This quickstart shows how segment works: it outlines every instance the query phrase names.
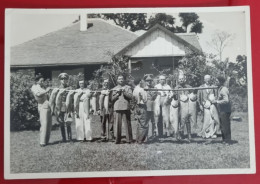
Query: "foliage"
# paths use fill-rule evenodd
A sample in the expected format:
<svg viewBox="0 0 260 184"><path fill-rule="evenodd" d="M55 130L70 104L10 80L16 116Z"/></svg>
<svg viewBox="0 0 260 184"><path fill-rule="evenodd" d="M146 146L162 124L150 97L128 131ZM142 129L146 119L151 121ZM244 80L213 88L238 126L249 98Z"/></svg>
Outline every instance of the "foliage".
<svg viewBox="0 0 260 184"><path fill-rule="evenodd" d="M208 74L212 76L212 82L214 83L216 78L221 75L226 78L226 85L229 89L230 93L230 97L232 105L232 111L244 112L248 111L247 90L247 61L245 56L237 55L237 62L231 62L227 59L223 63L216 59L215 60L216 56L212 55L200 55L195 53L191 53L183 57L180 61L183 65L183 69L186 76L186 83L194 87L197 87L204 83L204 76ZM178 76L172 75L169 69L162 70L157 66L153 66L154 70L155 69L161 74L168 76L169 82L172 86L176 85L170 83L176 81Z"/></svg>
<svg viewBox="0 0 260 184"><path fill-rule="evenodd" d="M164 27L173 32L176 32L175 25L175 19L172 15L168 15L164 13L157 13L153 18L152 15L149 19L148 23L146 27L148 28L146 29L149 29L154 26L154 25L159 24Z"/></svg>
<svg viewBox="0 0 260 184"><path fill-rule="evenodd" d="M188 55L187 55L181 59L181 61L183 64L185 70L187 81L188 84L195 87L195 86L199 86L201 85L203 81L203 77L207 74L210 74L212 69L210 66L206 65L206 56L197 54L196 53L192 53Z"/></svg>
<svg viewBox="0 0 260 184"><path fill-rule="evenodd" d="M243 86L247 85L247 58L244 54L243 56L239 55L238 55L236 59L237 64L236 65L235 71L235 75L237 75L237 77L239 80L239 84Z"/></svg>
<svg viewBox="0 0 260 184"><path fill-rule="evenodd" d="M113 20L115 24L129 30L134 32L140 30L147 30L154 26L154 25L159 24L163 26L169 30L176 33L183 33L187 32L187 28L190 24L192 26L191 27L190 31L193 32L198 33L202 33L203 25L201 21L200 23L199 16L195 13L180 13L179 16L183 25L179 26L175 24L175 20L176 18L171 15L164 13L158 13L153 16L148 17L147 19L147 14L143 13L118 13L116 14L102 14L102 16L106 19ZM99 16L98 14L97 17Z"/></svg>
<svg viewBox="0 0 260 184"><path fill-rule="evenodd" d="M27 129L38 129L40 125L38 121L39 117L37 107L37 103L30 89L31 89L32 86L34 82L33 73L32 75L23 73L24 72L17 72L11 72L10 81L10 119L11 131L23 130Z"/></svg>
<svg viewBox="0 0 260 184"><path fill-rule="evenodd" d="M101 18L101 14L87 14L87 18Z"/></svg>
<svg viewBox="0 0 260 184"><path fill-rule="evenodd" d="M187 32L188 26L192 25L191 26L191 32L199 33L203 33L202 32L203 27L202 22L199 21L199 16L195 13L179 13L179 17L180 17L182 22L182 26L185 28L184 31Z"/></svg>
<svg viewBox="0 0 260 184"><path fill-rule="evenodd" d="M92 83L101 83L102 78L109 78L111 82L112 87L116 86L117 81L117 77L118 75L122 75L126 78L126 82L129 83L133 78L129 72L128 65L128 58L124 56L114 56L113 53L109 52L107 54L111 56L111 60L108 64L104 65L101 65L101 67L93 73L94 78Z"/></svg>
<svg viewBox="0 0 260 184"><path fill-rule="evenodd" d="M134 32L134 31L141 30L145 29L146 23L146 14L142 13L117 13L115 14L103 14L103 15L106 19L110 19L114 21L115 24L122 27L126 29L129 29Z"/></svg>
<svg viewBox="0 0 260 184"><path fill-rule="evenodd" d="M191 32L200 33L202 33L204 25L203 27L203 23L198 20L197 20L192 24L191 31Z"/></svg>

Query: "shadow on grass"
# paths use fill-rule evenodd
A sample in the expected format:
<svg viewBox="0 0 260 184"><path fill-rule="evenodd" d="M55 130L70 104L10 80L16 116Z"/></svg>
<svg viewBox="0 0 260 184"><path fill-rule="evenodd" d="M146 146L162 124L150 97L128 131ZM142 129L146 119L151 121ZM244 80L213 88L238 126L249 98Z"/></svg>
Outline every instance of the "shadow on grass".
<svg viewBox="0 0 260 184"><path fill-rule="evenodd" d="M223 141L221 140L212 140L211 139L210 144L223 144ZM231 145L236 144L239 142L236 140L231 140L225 143L226 144Z"/></svg>
<svg viewBox="0 0 260 184"><path fill-rule="evenodd" d="M80 143L95 142L101 142L101 138L97 137L98 138L94 138L90 141L85 141L87 140L82 141L76 140L78 139L73 139L70 141L68 140L64 142L62 140L58 141L56 141L48 143L49 146L54 145L60 144L75 143Z"/></svg>
<svg viewBox="0 0 260 184"><path fill-rule="evenodd" d="M174 139L175 140L168 140L170 139L165 140L159 139L161 140L152 140L147 143L147 144L162 143L167 143L182 144L191 144L193 143L202 144L206 142L206 140L196 140L192 139L189 141L186 139L182 139L178 140Z"/></svg>

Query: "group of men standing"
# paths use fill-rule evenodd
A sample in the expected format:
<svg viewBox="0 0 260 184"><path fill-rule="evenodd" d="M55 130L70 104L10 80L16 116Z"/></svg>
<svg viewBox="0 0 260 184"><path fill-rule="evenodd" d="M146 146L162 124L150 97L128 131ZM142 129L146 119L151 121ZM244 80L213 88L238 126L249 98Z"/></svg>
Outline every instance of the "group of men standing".
<svg viewBox="0 0 260 184"><path fill-rule="evenodd" d="M203 113L203 125L198 135L204 138L216 138L218 130L221 130L222 137L224 142L227 143L231 140L230 119L231 108L230 108L229 90L224 85L225 80L222 76L217 78L217 83L218 89L202 89L197 92L186 84L186 76L182 74L178 76L178 83L173 90L166 82L166 77L163 75L159 76L159 83L153 86L154 80L153 75L145 75L144 78L138 78L134 80L135 87L133 88L126 84L124 76L122 75L117 76L117 86L111 89L109 87L109 79L104 78L102 84L102 88L98 93L85 88L83 79L79 81L79 89L73 90L67 85L69 76L65 73L61 73L58 77L62 86L53 89L49 99L46 97L51 88L43 89L43 76L36 76L36 84L32 88L33 93L38 103L38 108L40 116L41 127L40 132L40 145L45 146L49 140L51 128L51 113L55 114L60 125L62 140L66 142L66 135L65 126L67 129L67 136L70 141L72 139L71 130L71 123L75 120L76 128L76 138L80 141L92 141L91 114L91 98L99 96L98 104L101 123L101 139L105 141L113 140L117 145L121 142L122 128L122 124L124 123L127 144L133 142L133 137L131 119L131 112L134 112L134 116L137 121L136 138L136 143L145 143L148 139L149 124L151 121L152 131L152 136L155 138L166 136L173 136L178 140L185 138L184 131L186 126L187 140L191 142L191 125L197 126L197 106ZM204 79L205 83L201 87L207 88L211 86L211 77L207 74ZM186 88L190 88L187 90L182 90Z"/></svg>

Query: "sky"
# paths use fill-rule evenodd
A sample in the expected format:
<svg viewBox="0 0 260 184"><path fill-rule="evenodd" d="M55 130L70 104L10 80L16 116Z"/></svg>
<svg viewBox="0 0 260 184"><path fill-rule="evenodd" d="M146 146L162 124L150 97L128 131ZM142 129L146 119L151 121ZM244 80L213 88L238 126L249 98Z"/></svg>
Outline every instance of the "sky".
<svg viewBox="0 0 260 184"><path fill-rule="evenodd" d="M204 28L202 34L198 34L199 41L203 51L208 53L212 53L217 54L214 50L208 43L211 38L213 34L216 30L225 31L229 33L234 35L234 39L232 41L225 49L223 53L223 59L228 57L230 61L235 61L236 55L246 55L246 35L245 14L242 12L211 12L207 13L196 13L199 15L199 19L203 24ZM60 29L67 26L71 25L74 20L78 19L78 14L16 14L12 14L11 19L11 28L10 39L11 46L15 46L41 36ZM177 14L172 14L176 19L176 24L181 24ZM140 35L142 32L136 33Z"/></svg>
<svg viewBox="0 0 260 184"><path fill-rule="evenodd" d="M198 35L199 37L199 41L203 50L214 53L214 49L210 48L210 46L208 43L211 38L213 33L217 30L224 31L229 33L233 35L233 39L230 44L226 47L223 53L223 59L228 57L231 61L235 61L238 54L239 55L246 55L246 35L245 14L242 12L234 12L232 13L199 13L200 19L203 23L204 26L203 33Z"/></svg>

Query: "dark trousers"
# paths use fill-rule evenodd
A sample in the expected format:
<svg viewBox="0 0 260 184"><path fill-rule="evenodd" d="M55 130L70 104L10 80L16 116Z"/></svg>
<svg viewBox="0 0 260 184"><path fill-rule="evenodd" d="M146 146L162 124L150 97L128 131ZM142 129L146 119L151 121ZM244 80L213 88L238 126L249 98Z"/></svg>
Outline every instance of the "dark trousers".
<svg viewBox="0 0 260 184"><path fill-rule="evenodd" d="M231 128L230 117L231 113L229 112L219 112L220 123L220 127L222 135L223 142L224 141L230 141L231 139Z"/></svg>
<svg viewBox="0 0 260 184"><path fill-rule="evenodd" d="M140 143L145 141L148 135L149 121L146 120L147 114L146 110L146 106L144 105L137 105L135 111L135 117L137 120L137 125L136 140L139 144Z"/></svg>
<svg viewBox="0 0 260 184"><path fill-rule="evenodd" d="M101 135L102 139L104 137L106 137L107 140L109 140L113 139L113 122L111 120L112 114L105 114L101 116Z"/></svg>
<svg viewBox="0 0 260 184"><path fill-rule="evenodd" d="M154 112L152 111L146 111L146 121L149 126L149 121L151 121L152 127L152 136L154 136L158 134L158 128L156 122L155 124ZM149 131L149 128L148 129Z"/></svg>
<svg viewBox="0 0 260 184"><path fill-rule="evenodd" d="M131 142L132 140L132 134L131 119L131 115L130 110L118 110L116 111L115 111L114 115L115 125L114 123L115 130L114 130L116 141L116 143L120 143L121 142L122 126L122 120L125 126L126 136L126 140L127 142Z"/></svg>
<svg viewBox="0 0 260 184"><path fill-rule="evenodd" d="M73 139L72 138L71 124L69 123L65 123L65 112L60 112L59 117L58 115L57 120L59 122L62 138L63 141L66 141L66 138L65 125L67 129L67 135L69 140Z"/></svg>
<svg viewBox="0 0 260 184"><path fill-rule="evenodd" d="M157 133L156 131L157 135L157 136L162 137L163 135L163 123L162 110L162 106L160 106L160 112L159 116L154 116L155 122L157 129Z"/></svg>

